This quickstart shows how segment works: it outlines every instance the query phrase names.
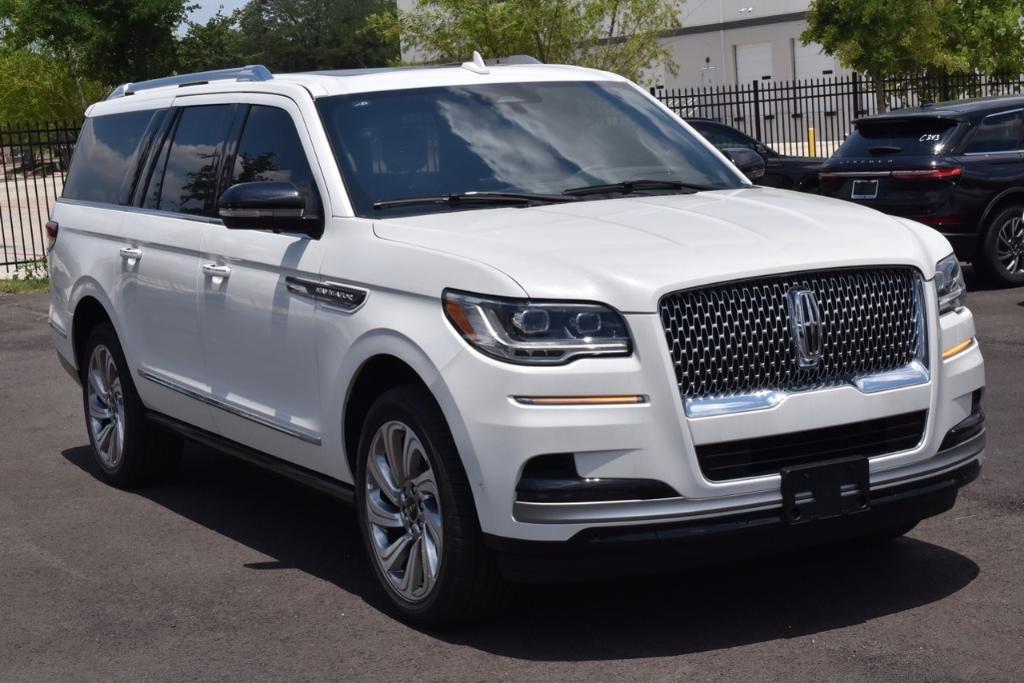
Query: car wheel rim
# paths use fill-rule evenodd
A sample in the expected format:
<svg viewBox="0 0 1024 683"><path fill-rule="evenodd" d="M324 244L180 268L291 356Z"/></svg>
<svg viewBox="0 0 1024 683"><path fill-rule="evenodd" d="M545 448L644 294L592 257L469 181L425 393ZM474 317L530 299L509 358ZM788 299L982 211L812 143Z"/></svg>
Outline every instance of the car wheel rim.
<svg viewBox="0 0 1024 683"><path fill-rule="evenodd" d="M89 428L95 449L102 463L109 468L114 469L119 465L123 457L125 428L124 413L124 399L122 387L114 357L105 345L97 345L92 352L88 366L86 384Z"/></svg>
<svg viewBox="0 0 1024 683"><path fill-rule="evenodd" d="M399 421L390 421L380 427L371 441L366 466L365 512L375 561L393 591L409 602L420 602L431 593L438 579L442 555L443 535L440 497L435 472L421 441L412 429Z"/></svg>
<svg viewBox="0 0 1024 683"><path fill-rule="evenodd" d="M1010 275L1017 275L1024 274L1024 221L1021 216L1016 216L1003 223L997 234L996 254L998 262Z"/></svg>

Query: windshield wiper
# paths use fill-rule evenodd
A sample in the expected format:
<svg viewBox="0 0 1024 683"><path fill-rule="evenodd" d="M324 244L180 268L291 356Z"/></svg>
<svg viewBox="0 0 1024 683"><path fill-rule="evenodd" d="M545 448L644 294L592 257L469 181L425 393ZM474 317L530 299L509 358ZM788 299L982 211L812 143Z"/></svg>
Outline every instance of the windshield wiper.
<svg viewBox="0 0 1024 683"><path fill-rule="evenodd" d="M565 189L562 193L567 196L581 196L593 194L616 193L627 194L640 191L665 189L670 190L683 190L694 192L721 189L708 186L677 181L638 179L608 184L602 184Z"/></svg>
<svg viewBox="0 0 1024 683"><path fill-rule="evenodd" d="M400 198L376 201L372 206L376 209L383 209L430 204L437 204L451 206L479 204L525 206L548 203L562 203L576 199L571 196L513 192L475 192L451 193L443 195Z"/></svg>
<svg viewBox="0 0 1024 683"><path fill-rule="evenodd" d="M877 146L868 147L868 151L873 154L890 153L898 153L903 151L902 147L890 145L877 145Z"/></svg>

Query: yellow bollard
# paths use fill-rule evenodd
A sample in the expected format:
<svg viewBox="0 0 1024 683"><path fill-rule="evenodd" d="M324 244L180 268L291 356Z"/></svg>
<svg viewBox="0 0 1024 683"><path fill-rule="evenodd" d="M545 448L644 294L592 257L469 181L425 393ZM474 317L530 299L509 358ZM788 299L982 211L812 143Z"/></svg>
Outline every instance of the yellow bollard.
<svg viewBox="0 0 1024 683"><path fill-rule="evenodd" d="M808 156L813 157L817 157L816 134L815 128L811 127L808 130L808 138L809 152Z"/></svg>

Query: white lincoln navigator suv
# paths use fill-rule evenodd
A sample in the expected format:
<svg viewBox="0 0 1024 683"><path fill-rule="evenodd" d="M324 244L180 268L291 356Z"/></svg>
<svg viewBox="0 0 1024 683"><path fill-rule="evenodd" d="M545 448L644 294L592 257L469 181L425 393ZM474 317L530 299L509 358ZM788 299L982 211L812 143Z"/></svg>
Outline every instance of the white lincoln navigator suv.
<svg viewBox="0 0 1024 683"><path fill-rule="evenodd" d="M122 487L167 474L186 439L201 442L353 502L373 572L400 617L426 625L466 618L493 600L503 579L544 580L655 570L807 544L897 536L954 504L958 489L978 475L984 446L983 364L959 266L946 239L924 226L836 200L753 186L741 172L743 154L726 158L639 86L607 73L516 58L487 63L477 57L459 66L274 75L260 65L128 84L89 108L63 192L49 224L53 338L63 364L80 383L89 437L103 478Z"/></svg>

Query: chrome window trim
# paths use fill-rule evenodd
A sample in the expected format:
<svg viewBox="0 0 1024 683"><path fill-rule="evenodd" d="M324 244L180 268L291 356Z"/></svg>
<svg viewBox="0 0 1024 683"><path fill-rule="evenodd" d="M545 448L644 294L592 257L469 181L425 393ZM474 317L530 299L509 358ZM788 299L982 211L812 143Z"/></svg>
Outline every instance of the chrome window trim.
<svg viewBox="0 0 1024 683"><path fill-rule="evenodd" d="M188 387L146 368L139 368L138 372L141 377L153 383L236 416L250 421L278 432L317 446L321 446L321 438L319 434L290 425L286 425L250 410L217 399L204 392Z"/></svg>

